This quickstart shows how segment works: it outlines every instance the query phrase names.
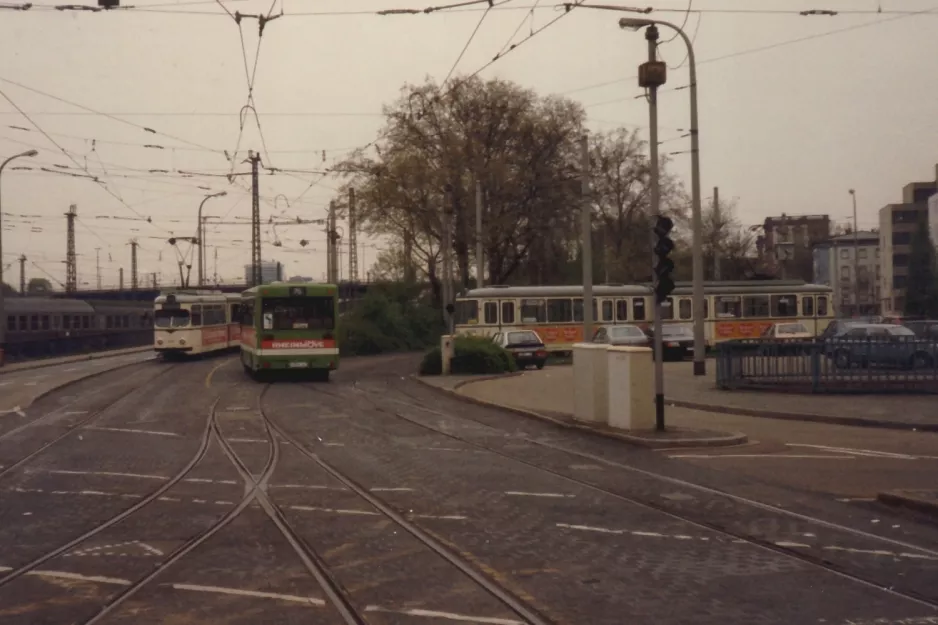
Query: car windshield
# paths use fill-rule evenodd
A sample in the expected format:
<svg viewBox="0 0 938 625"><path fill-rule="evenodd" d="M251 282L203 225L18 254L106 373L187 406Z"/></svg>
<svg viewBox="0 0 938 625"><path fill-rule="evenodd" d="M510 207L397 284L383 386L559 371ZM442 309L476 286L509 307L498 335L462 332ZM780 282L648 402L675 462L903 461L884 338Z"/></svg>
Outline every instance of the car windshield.
<svg viewBox="0 0 938 625"><path fill-rule="evenodd" d="M693 333L690 327L683 325L667 325L662 328L662 335L672 337L691 337Z"/></svg>
<svg viewBox="0 0 938 625"><path fill-rule="evenodd" d="M525 332L509 332L507 336L507 341L509 345L525 344L530 343L539 343L541 342L537 334L531 331L527 331Z"/></svg>
<svg viewBox="0 0 938 625"><path fill-rule="evenodd" d="M190 317L189 311L181 309L175 310L157 310L154 314L154 325L159 328L182 327L188 326Z"/></svg>
<svg viewBox="0 0 938 625"><path fill-rule="evenodd" d="M790 324L780 324L778 327L778 335L806 333L808 332L806 328L803 324L797 323L792 323Z"/></svg>
<svg viewBox="0 0 938 625"><path fill-rule="evenodd" d="M611 336L618 338L636 338L645 336L640 328L633 326L617 326L619 327L612 328L610 332Z"/></svg>

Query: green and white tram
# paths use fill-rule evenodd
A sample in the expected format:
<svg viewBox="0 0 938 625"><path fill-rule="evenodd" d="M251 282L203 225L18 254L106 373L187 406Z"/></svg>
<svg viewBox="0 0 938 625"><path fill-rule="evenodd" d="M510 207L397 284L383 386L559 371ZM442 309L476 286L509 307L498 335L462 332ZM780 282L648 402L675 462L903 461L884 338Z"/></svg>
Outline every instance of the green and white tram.
<svg viewBox="0 0 938 625"><path fill-rule="evenodd" d="M328 380L330 372L337 369L339 364L339 348L337 334L338 306L338 289L336 285L307 283L274 283L251 288L242 294L241 309L241 359L245 370L253 374L263 371L273 372L291 370L309 371L316 378Z"/></svg>

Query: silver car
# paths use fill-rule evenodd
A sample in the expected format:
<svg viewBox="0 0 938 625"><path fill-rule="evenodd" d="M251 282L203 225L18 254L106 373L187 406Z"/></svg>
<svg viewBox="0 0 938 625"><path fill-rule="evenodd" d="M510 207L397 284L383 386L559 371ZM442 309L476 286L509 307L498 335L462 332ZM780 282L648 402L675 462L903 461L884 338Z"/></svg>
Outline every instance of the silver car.
<svg viewBox="0 0 938 625"><path fill-rule="evenodd" d="M599 327L593 337L592 342L618 346L649 347L651 343L650 339L641 328L635 325L627 324L620 325L608 325Z"/></svg>

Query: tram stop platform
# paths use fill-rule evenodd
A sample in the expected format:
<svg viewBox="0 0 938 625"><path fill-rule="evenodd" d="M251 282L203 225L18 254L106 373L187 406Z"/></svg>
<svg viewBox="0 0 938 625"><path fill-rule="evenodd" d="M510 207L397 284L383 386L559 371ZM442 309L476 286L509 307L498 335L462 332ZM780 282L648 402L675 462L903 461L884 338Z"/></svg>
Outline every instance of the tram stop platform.
<svg viewBox="0 0 938 625"><path fill-rule="evenodd" d="M688 417L688 413L700 412L682 408L666 407L666 429L661 432L653 430L624 430L601 423L585 422L574 418L573 368L569 366L557 366L538 371L527 371L494 376L469 375L455 376L432 376L416 377L419 381L430 387L472 403L504 410L523 416L550 422L560 427L588 431L638 446L657 449L728 446L745 444L748 439L746 434L697 427L699 416ZM668 419L680 415L672 421Z"/></svg>

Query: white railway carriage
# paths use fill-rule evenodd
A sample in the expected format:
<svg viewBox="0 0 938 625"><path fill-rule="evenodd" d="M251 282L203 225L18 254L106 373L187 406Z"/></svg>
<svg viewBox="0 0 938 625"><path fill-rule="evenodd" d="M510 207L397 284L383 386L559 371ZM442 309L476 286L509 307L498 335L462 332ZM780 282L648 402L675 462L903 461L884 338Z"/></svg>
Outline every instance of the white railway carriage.
<svg viewBox="0 0 938 625"><path fill-rule="evenodd" d="M234 330L232 320L234 296L210 291L168 293L156 298L154 316L154 350L167 357L200 354L225 350L238 345L240 341L240 327ZM231 337L236 330L237 337Z"/></svg>
<svg viewBox="0 0 938 625"><path fill-rule="evenodd" d="M812 335L820 335L835 316L830 287L795 281L767 281L707 282L704 288L704 328L708 348L722 341L740 338L758 338L767 327L777 322L801 321ZM571 350L574 343L583 341L582 330L583 312L582 285L566 286L495 286L469 290L456 298L455 329L457 334L490 336L507 329L528 329L537 331L550 351L565 352ZM593 289L593 318L596 324L628 323L647 328L652 324L652 289L645 285L595 285ZM679 282L662 309L664 323L689 323L693 321L691 284Z"/></svg>

